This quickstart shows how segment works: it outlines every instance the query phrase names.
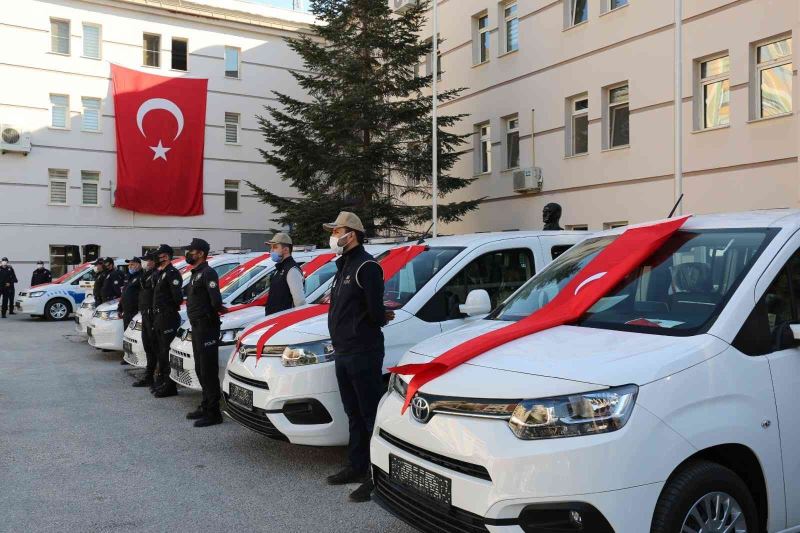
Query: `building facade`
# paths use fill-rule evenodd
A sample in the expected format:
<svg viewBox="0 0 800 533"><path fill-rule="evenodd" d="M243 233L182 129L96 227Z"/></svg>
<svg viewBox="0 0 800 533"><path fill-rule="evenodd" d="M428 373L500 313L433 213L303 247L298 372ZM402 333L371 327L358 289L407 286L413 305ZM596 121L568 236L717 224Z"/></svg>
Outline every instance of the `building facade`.
<svg viewBox="0 0 800 533"><path fill-rule="evenodd" d="M460 97L439 107L442 113L470 115L461 122L460 131L473 134L473 144L454 170L457 175L475 177L473 185L451 199L485 197L482 207L459 223L443 226L442 232L541 228L542 206L552 201L563 205L562 226L593 230L666 217L675 203L675 64L682 74L682 164L683 212L701 213L800 206L800 177L798 164L797 75L791 43L800 23L797 0L682 0L682 53L677 63L675 51L676 21L674 0L439 0L439 20L441 89L464 88ZM521 191L515 191L514 172L529 169L518 178ZM541 175L541 191L536 191L537 176ZM401 6L408 0L395 0L394 7ZM432 35L430 20L425 36Z"/></svg>
<svg viewBox="0 0 800 533"><path fill-rule="evenodd" d="M25 287L37 259L50 263L56 273L65 270L65 247L78 246L83 259L95 251L104 256L131 256L159 243L186 244L195 236L208 240L214 249L259 245L272 225L270 209L257 201L244 181L249 180L287 195L292 191L263 160L257 150L264 147L255 116L264 113L263 107L275 102L271 91L297 92L297 86L289 71L303 66L283 39L308 30L313 20L310 15L232 0L169 1L127 0L20 0L0 15L0 79L0 121L6 148L15 141L14 132L30 137L30 152L12 150L0 153L0 255L9 257ZM137 213L113 207L116 166L114 110L110 78L110 63L164 76L181 76L209 79L205 128L204 215L193 217L164 217Z"/></svg>

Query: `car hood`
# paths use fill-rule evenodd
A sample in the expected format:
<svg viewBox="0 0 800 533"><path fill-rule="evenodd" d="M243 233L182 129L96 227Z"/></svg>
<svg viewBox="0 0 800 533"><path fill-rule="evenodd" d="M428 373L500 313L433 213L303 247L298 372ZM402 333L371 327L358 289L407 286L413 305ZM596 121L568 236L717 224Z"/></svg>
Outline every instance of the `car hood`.
<svg viewBox="0 0 800 533"><path fill-rule="evenodd" d="M96 311L106 311L117 310L119 303L119 299L114 299L103 303L96 308Z"/></svg>
<svg viewBox="0 0 800 533"><path fill-rule="evenodd" d="M44 284L29 288L26 292L29 294L32 292L44 291L48 291L61 288L65 288L69 286L64 284Z"/></svg>
<svg viewBox="0 0 800 533"><path fill-rule="evenodd" d="M234 329L243 327L261 319L266 319L263 306L255 306L228 313L221 316L221 330Z"/></svg>
<svg viewBox="0 0 800 533"><path fill-rule="evenodd" d="M516 340L493 349L469 361L468 365L607 386L630 384L643 385L678 372L720 354L729 345L716 337L706 334L684 337L638 333L573 326L559 326ZM429 360L462 343L511 323L502 321L482 320L475 323L432 338L418 344L402 359L401 364Z"/></svg>

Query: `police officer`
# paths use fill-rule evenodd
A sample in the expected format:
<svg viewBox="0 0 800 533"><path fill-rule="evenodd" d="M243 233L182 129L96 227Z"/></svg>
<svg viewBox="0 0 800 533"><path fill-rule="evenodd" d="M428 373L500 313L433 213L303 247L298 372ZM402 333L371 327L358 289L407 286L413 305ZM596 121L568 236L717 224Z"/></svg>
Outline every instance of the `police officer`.
<svg viewBox="0 0 800 533"><path fill-rule="evenodd" d="M95 303L95 307L98 307L103 301L103 297L102 297L104 281L108 274L108 273L104 268L104 262L102 258L98 258L93 265L95 276L94 283L92 291Z"/></svg>
<svg viewBox="0 0 800 533"><path fill-rule="evenodd" d="M144 257L143 273L139 276L138 281L140 286L138 296L138 307L141 314L142 338L142 345L146 355L147 362L145 376L133 383L133 387L152 387L154 383L154 376L157 366L158 347L153 322L153 297L158 272L155 267L155 252L148 252Z"/></svg>
<svg viewBox="0 0 800 533"><path fill-rule="evenodd" d="M43 261L37 261L37 268L33 271L31 279L31 287L38 285L49 283L52 281L52 275L51 271L45 268Z"/></svg>
<svg viewBox="0 0 800 533"><path fill-rule="evenodd" d="M218 376L219 368L218 356L220 332L220 322L219 315L225 312L220 292L218 274L206 263L210 247L209 243L202 239L195 238L187 248L186 261L194 266L187 291L187 312L192 330L192 345L195 358L195 367L202 390L202 403L198 409L187 414L187 419L194 420L194 427L205 427L223 423L219 405L221 394Z"/></svg>
<svg viewBox="0 0 800 533"><path fill-rule="evenodd" d="M104 261L104 267L107 274L103 282L102 291L102 302L108 302L120 298L125 281L123 274L115 267L114 258L108 257Z"/></svg>
<svg viewBox="0 0 800 533"><path fill-rule="evenodd" d="M330 239L331 248L343 257L336 260L337 270L331 287L331 306L328 315L328 324L335 355L335 370L343 406L349 420L348 466L340 472L327 478L328 483L335 485L360 482L361 486L349 495L352 501L362 502L370 499L373 486L369 474L369 442L373 429L379 401L385 391L382 378L384 351L384 339L381 329L390 317L385 310L383 301L384 287L382 268L364 248L365 230L359 218L353 213L341 212L334 223L323 225L333 233Z"/></svg>
<svg viewBox="0 0 800 533"><path fill-rule="evenodd" d="M171 371L169 357L170 344L175 338L180 322L179 309L183 299L181 274L171 263L174 252L170 246L163 244L156 250L158 265L156 274L153 298L154 330L157 346L159 377L160 382L155 387L154 394L158 399L178 395L176 384L169 377Z"/></svg>
<svg viewBox="0 0 800 533"><path fill-rule="evenodd" d="M266 242L271 248L270 256L276 267L271 276L269 288L269 296L265 306L265 314L269 315L305 304L304 279L301 269L292 256L293 246L291 237L284 233L276 233L271 240Z"/></svg>
<svg viewBox="0 0 800 533"><path fill-rule="evenodd" d="M8 263L8 257L3 257L0 261L0 317L6 318L7 311L14 316L14 284L18 282L13 268Z"/></svg>
<svg viewBox="0 0 800 533"><path fill-rule="evenodd" d="M128 278L122 288L121 296L118 308L119 313L122 317L123 321L123 328L127 329L134 316L139 312L139 296L141 289L141 277L143 274L141 257L134 257L127 260L128 266Z"/></svg>

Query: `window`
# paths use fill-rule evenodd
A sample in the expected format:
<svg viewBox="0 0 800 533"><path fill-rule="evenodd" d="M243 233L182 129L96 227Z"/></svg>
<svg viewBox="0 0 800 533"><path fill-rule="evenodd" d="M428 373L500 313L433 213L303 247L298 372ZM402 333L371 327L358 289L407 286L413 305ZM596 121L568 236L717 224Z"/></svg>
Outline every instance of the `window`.
<svg viewBox="0 0 800 533"><path fill-rule="evenodd" d="M81 171L81 179L82 201L82 206L99 206L99 185L100 173L93 171Z"/></svg>
<svg viewBox="0 0 800 533"><path fill-rule="evenodd" d="M520 153L519 146L519 120L517 116L506 119L506 169L519 168L519 157Z"/></svg>
<svg viewBox="0 0 800 533"><path fill-rule="evenodd" d="M566 22L565 27L571 27L580 24L588 20L588 0L568 0L564 3L566 10Z"/></svg>
<svg viewBox="0 0 800 533"><path fill-rule="evenodd" d="M49 203L52 205L67 205L67 200L68 170L64 169L49 169Z"/></svg>
<svg viewBox="0 0 800 533"><path fill-rule="evenodd" d="M567 128L568 145L567 156L573 156L588 153L588 98L585 96L580 96L568 101L568 113Z"/></svg>
<svg viewBox="0 0 800 533"><path fill-rule="evenodd" d="M617 221L613 222L609 222L603 223L603 227L605 231L606 230L618 228L626 226L629 224L627 221Z"/></svg>
<svg viewBox="0 0 800 533"><path fill-rule="evenodd" d="M82 130L89 132L100 132L100 110L101 100L98 98L82 97L83 114L82 115Z"/></svg>
<svg viewBox="0 0 800 533"><path fill-rule="evenodd" d="M174 38L173 37L171 47L171 70L186 71L188 70L188 42L186 39Z"/></svg>
<svg viewBox="0 0 800 533"><path fill-rule="evenodd" d="M96 24L87 23L83 23L83 57L94 59L101 59L101 26Z"/></svg>
<svg viewBox="0 0 800 533"><path fill-rule="evenodd" d="M792 112L792 78L793 74L792 61L792 39L790 37L756 46L755 53L756 66L755 73L757 92L754 118L764 118L786 114Z"/></svg>
<svg viewBox="0 0 800 533"><path fill-rule="evenodd" d="M607 120L607 140L606 147L611 148L620 147L629 145L629 86L626 84L621 86L610 88L607 94L608 101Z"/></svg>
<svg viewBox="0 0 800 533"><path fill-rule="evenodd" d="M629 1L630 0L609 0L609 10L612 10L628 5Z"/></svg>
<svg viewBox="0 0 800 533"><path fill-rule="evenodd" d="M489 23L488 14L481 14L473 18L473 27L474 57L473 59L475 64L480 64L489 61L490 45L491 34L489 30Z"/></svg>
<svg viewBox="0 0 800 533"><path fill-rule="evenodd" d="M418 65L417 76L429 76L433 74L433 70L432 49L425 55L423 62ZM437 51L437 60L436 64L437 74L437 81L442 79L441 51L441 47ZM432 39L427 39L426 43L432 43ZM439 41L441 44L441 39Z"/></svg>
<svg viewBox="0 0 800 533"><path fill-rule="evenodd" d="M51 127L65 129L68 127L69 104L69 99L68 95L50 94L51 108Z"/></svg>
<svg viewBox="0 0 800 533"><path fill-rule="evenodd" d="M160 67L160 35L144 33L143 36L143 66Z"/></svg>
<svg viewBox="0 0 800 533"><path fill-rule="evenodd" d="M239 127L240 115L236 113L225 112L225 144L239 144Z"/></svg>
<svg viewBox="0 0 800 533"><path fill-rule="evenodd" d="M240 78L240 49L238 48L226 46L224 50L224 59L225 77L230 78Z"/></svg>
<svg viewBox="0 0 800 533"><path fill-rule="evenodd" d="M477 156L478 154L476 169L478 174L491 172L492 168L491 131L490 124L477 125L476 134L478 142L477 145Z"/></svg>
<svg viewBox="0 0 800 533"><path fill-rule="evenodd" d="M533 276L535 268L531 251L527 249L513 249L490 252L480 256L469 263L439 290L418 313L419 318L428 322L437 322L466 318L459 310L459 305L464 304L470 291L478 289L487 290L493 308L505 300Z"/></svg>
<svg viewBox="0 0 800 533"><path fill-rule="evenodd" d="M699 69L699 83L698 92L701 106L696 129L704 129L729 125L730 119L730 83L729 79L730 63L729 56L725 55L705 61L700 62Z"/></svg>
<svg viewBox="0 0 800 533"><path fill-rule="evenodd" d="M224 196L224 207L225 211L239 211L239 180L225 180L224 187L225 185Z"/></svg>
<svg viewBox="0 0 800 533"><path fill-rule="evenodd" d="M588 231L588 225L586 224L573 224L571 225L565 225L565 229L569 231Z"/></svg>
<svg viewBox="0 0 800 533"><path fill-rule="evenodd" d="M70 54L70 20L50 19L51 27L51 52L54 53L68 55Z"/></svg>
<svg viewBox="0 0 800 533"><path fill-rule="evenodd" d="M568 244L564 245L555 245L551 247L551 258L554 260L572 247L574 245Z"/></svg>
<svg viewBox="0 0 800 533"><path fill-rule="evenodd" d="M518 7L516 3L502 5L503 12L504 24L503 31L504 29L504 52L508 53L518 50L519 46L519 28Z"/></svg>

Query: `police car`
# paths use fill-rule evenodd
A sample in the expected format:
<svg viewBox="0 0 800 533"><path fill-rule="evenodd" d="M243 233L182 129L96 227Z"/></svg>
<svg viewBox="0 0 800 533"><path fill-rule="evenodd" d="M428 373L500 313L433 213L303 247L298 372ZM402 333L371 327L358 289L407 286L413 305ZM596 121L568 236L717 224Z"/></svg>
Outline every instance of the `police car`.
<svg viewBox="0 0 800 533"><path fill-rule="evenodd" d="M587 232L521 232L517 231L441 237L424 241L425 249L385 282L385 306L395 312L395 319L383 328L385 347L384 367L393 366L407 349L421 340L462 325L488 314L494 305L505 300L526 281L564 251L587 236ZM292 325L274 334L264 346L263 355L257 362L256 345L265 330L255 331L242 338L240 349L229 361L222 388L227 402L226 412L239 423L266 436L299 444L318 445L345 445L348 441L348 421L340 401L326 314Z"/></svg>
<svg viewBox="0 0 800 533"><path fill-rule="evenodd" d="M120 299L115 299L103 303L97 307L93 314L92 318L87 327L88 344L96 348L104 350L121 351L123 339L123 322L121 314L117 311Z"/></svg>
<svg viewBox="0 0 800 533"><path fill-rule="evenodd" d="M26 291L19 292L15 301L15 308L16 312L58 321L68 319L70 314L76 311L91 289L80 286L81 281L93 280L92 264L84 263L50 283L32 287Z"/></svg>
<svg viewBox="0 0 800 533"><path fill-rule="evenodd" d="M86 296L74 314L75 326L76 332L83 335L87 335L87 326L91 321L95 311L96 306L92 292L94 284L94 275L91 280L80 281L79 285L87 290ZM115 259L115 267L127 276L127 264L124 259Z"/></svg>

